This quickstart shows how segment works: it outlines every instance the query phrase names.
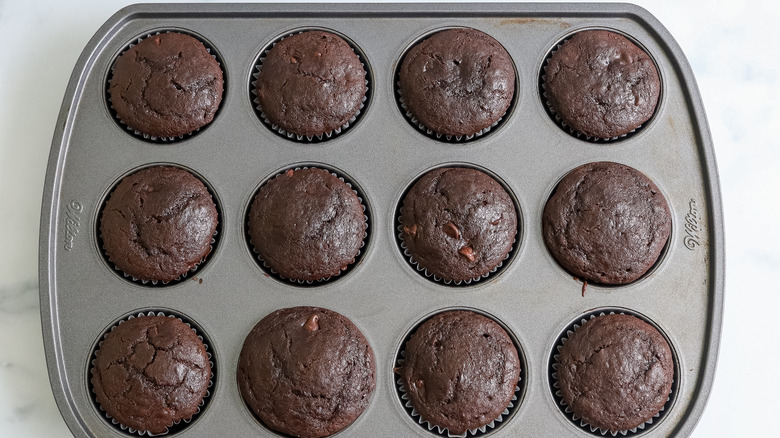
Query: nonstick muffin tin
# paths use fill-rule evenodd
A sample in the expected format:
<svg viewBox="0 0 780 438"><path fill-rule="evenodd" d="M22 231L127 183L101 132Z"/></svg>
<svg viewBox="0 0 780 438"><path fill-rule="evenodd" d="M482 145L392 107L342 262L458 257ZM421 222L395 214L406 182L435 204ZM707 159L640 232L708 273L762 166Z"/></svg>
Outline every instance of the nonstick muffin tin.
<svg viewBox="0 0 780 438"><path fill-rule="evenodd" d="M629 436L688 436L702 413L712 383L721 328L724 269L722 212L712 142L693 74L681 50L663 26L644 9L624 4L358 4L342 5L164 4L131 6L118 12L97 32L80 57L67 88L52 145L43 200L40 248L40 299L45 348L54 395L67 425L76 436L128 436L100 412L89 387L90 364L96 345L109 328L127 316L153 311L177 316L193 325L207 341L215 368L214 383L200 414L168 432L176 436L277 436L256 419L241 399L235 379L238 356L245 337L257 321L278 308L313 305L334 310L354 321L373 347L377 363L377 385L368 408L341 436L434 436L411 416L400 397L393 370L404 341L423 319L444 309L469 308L494 318L508 330L519 348L523 368L518 400L503 421L477 435L506 436L601 436L573 422L559 406L550 378L555 346L568 329L594 313L624 312L642 317L661 329L675 354L675 386L662 415L647 428L628 432ZM561 268L548 253L542 238L542 210L555 185L571 169L591 161L616 161L639 169L658 185L672 211L672 235L656 266L636 282L622 286L584 285ZM514 247L500 269L475 283L457 285L435 282L410 265L398 243L398 207L404 193L426 170L447 165L474 167L490 173L506 187L517 205L520 228ZM166 286L137 283L123 277L108 262L100 246L98 217L105 199L123 176L154 163L183 167L205 181L219 208L220 224L213 251L195 272ZM266 180L289 168L325 167L350 182L362 198L370 226L358 263L328 282L301 285L280 279L264 269L248 244L245 220L253 195ZM400 108L395 87L397 67L406 49L430 33L452 27L474 27L496 38L511 54L517 73L515 100L501 122L484 135L455 143L428 135L410 122ZM575 137L557 125L544 106L540 88L541 69L550 51L575 31L595 28L617 30L649 52L661 75L662 93L654 117L635 133L613 142L596 143ZM290 139L271 130L258 116L251 91L258 58L271 43L288 34L307 29L325 29L343 36L357 50L368 72L370 94L358 119L339 135L313 142ZM204 41L218 59L225 74L225 97L212 123L193 135L173 141L155 142L135 135L115 120L105 90L115 57L140 38L168 30L188 33Z"/></svg>

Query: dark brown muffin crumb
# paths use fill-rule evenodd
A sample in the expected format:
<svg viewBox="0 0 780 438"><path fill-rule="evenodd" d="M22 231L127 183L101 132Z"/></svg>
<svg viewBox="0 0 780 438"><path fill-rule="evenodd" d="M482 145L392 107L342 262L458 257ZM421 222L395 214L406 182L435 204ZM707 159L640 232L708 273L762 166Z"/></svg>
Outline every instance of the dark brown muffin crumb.
<svg viewBox="0 0 780 438"><path fill-rule="evenodd" d="M600 139L607 139L624 135L634 130L647 121L654 113L660 94L660 81L658 71L648 54L620 34L603 30L579 31L554 52L545 67L545 92L552 110L561 117L564 122L576 131Z"/></svg>
<svg viewBox="0 0 780 438"><path fill-rule="evenodd" d="M179 33L169 32L148 37L121 54L113 67L109 87L111 103L121 121L132 128L150 136L166 138L179 136L190 133L211 122L222 100L223 88L223 73L218 63L201 42L191 36Z"/></svg>
<svg viewBox="0 0 780 438"><path fill-rule="evenodd" d="M210 193L201 181L185 170L173 167L157 166L140 170L124 178L111 194L100 216L100 234L104 249L110 261L122 272L138 280L166 282L177 279L199 265L210 252L218 221L218 213Z"/></svg>
<svg viewBox="0 0 780 438"><path fill-rule="evenodd" d="M545 207L543 215L543 233L546 246L555 259L567 270L581 279L602 284L625 284L635 281L654 265L665 245L671 232L671 216L667 202L656 185L638 170L621 164L610 162L596 162L583 165L569 172L558 185Z"/></svg>
<svg viewBox="0 0 780 438"><path fill-rule="evenodd" d="M515 72L510 56L500 43L488 35L475 29L458 28L438 32L411 48L404 57L399 73L400 79L400 92L407 108L426 128L443 135L460 137L473 135L497 122L506 112L513 98L515 89Z"/></svg>
<svg viewBox="0 0 780 438"><path fill-rule="evenodd" d="M413 260L432 274L446 281L462 281L478 279L498 266L506 257L512 247L517 230L517 217L512 198L497 181L481 171L467 168L439 168L425 174L414 184L405 197L401 208L402 240Z"/></svg>
<svg viewBox="0 0 780 438"><path fill-rule="evenodd" d="M164 316L139 316L121 323L107 335L97 351L91 372L91 380L97 402L106 413L122 425L140 431L147 431L153 434L164 434L173 424L190 418L199 411L199 407L207 392L211 377L211 368L204 344L189 326L178 319Z"/></svg>
<svg viewBox="0 0 780 438"><path fill-rule="evenodd" d="M261 320L246 337L238 362L237 380L243 399L264 424L274 430L291 436L313 438L331 435L350 425L368 406L375 384L375 361L373 351L359 329L347 318L337 312L315 307L295 307L275 311Z"/></svg>
<svg viewBox="0 0 780 438"><path fill-rule="evenodd" d="M665 339L655 328L636 317L620 314L610 314L591 319L573 332L560 349L557 364L557 381L564 401L578 418L591 426L613 432L629 430L635 428L649 420L659 412L669 398L674 376L674 369L671 349Z"/></svg>
<svg viewBox="0 0 780 438"><path fill-rule="evenodd" d="M263 261L284 278L303 281L318 281L338 275L352 263L362 247L367 227L362 205L355 192L344 182L325 169L309 168L288 171L273 178L259 190L250 208L248 220L250 238L255 250Z"/></svg>
<svg viewBox="0 0 780 438"><path fill-rule="evenodd" d="M417 329L405 346L405 357L400 372L409 399L423 420L434 426L447 429L450 435L459 435L484 426L498 418L511 402L518 384L520 365L518 353L511 339L504 329L494 321L475 312L458 310L439 313L426 321Z"/></svg>
<svg viewBox="0 0 780 438"><path fill-rule="evenodd" d="M337 35L322 31L307 31L285 38L273 47L262 62L262 68L256 82L256 89L260 107L270 122L293 134L310 137L321 136L345 125L358 113L366 93L366 72L359 58L346 41Z"/></svg>

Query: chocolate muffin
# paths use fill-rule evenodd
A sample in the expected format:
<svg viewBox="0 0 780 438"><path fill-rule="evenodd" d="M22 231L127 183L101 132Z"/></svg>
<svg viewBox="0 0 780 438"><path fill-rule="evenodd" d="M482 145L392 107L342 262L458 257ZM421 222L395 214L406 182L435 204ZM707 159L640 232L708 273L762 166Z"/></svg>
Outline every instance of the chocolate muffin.
<svg viewBox="0 0 780 438"><path fill-rule="evenodd" d="M372 350L362 333L349 319L334 311L315 307L295 307L275 311L259 321L247 336L238 361L237 380L242 397L249 407L268 428L291 436L313 438L331 435L350 425L368 406L375 384L375 358Z"/></svg>
<svg viewBox="0 0 780 438"><path fill-rule="evenodd" d="M169 32L147 37L120 55L112 69L109 85L109 92L111 104L121 122L137 131L152 137L169 138L185 135L210 123L221 103L223 92L223 73L219 64L202 43L193 37L181 33Z"/></svg>
<svg viewBox="0 0 780 438"><path fill-rule="evenodd" d="M671 349L665 339L655 328L636 317L620 314L611 314L597 317L588 321L574 331L560 348L556 366L557 381L563 401L579 419L593 427L613 433L633 429L648 421L661 410L669 398L674 377L674 367Z"/></svg>
<svg viewBox="0 0 780 438"><path fill-rule="evenodd" d="M291 169L273 178L260 188L250 208L248 216L248 232L255 251L270 268L284 278L296 281L319 281L338 275L354 261L364 243L366 235L367 223L362 205L354 190L343 181L324 169L309 168L295 170Z"/></svg>
<svg viewBox="0 0 780 438"><path fill-rule="evenodd" d="M437 134L456 138L471 136L489 128L503 117L512 101L515 90L515 72L511 58L503 46L487 34L472 28L456 28L438 32L414 46L405 55L399 71L400 87L399 93L407 110L421 125Z"/></svg>
<svg viewBox="0 0 780 438"><path fill-rule="evenodd" d="M91 381L97 402L107 415L126 427L155 434L167 433L169 427L182 420L188 420L200 410L200 405L207 393L211 378L211 367L205 346L194 331L179 319L165 316L139 316L122 322L107 334L97 350L91 371Z"/></svg>
<svg viewBox="0 0 780 438"><path fill-rule="evenodd" d="M660 95L660 79L655 65L647 53L620 34L604 30L589 30L576 33L553 52L544 69L544 89L551 111L562 119L563 123L575 131L599 139L608 139L624 135L634 130L651 118L654 113Z"/></svg>
<svg viewBox="0 0 780 438"><path fill-rule="evenodd" d="M404 361L399 371L407 395L423 421L448 431L451 436L465 434L467 430L473 430L487 425L498 418L511 402L518 384L520 369L520 360L516 349L511 339L504 329L493 320L472 311L457 310L439 313L426 321L418 328L405 345Z"/></svg>
<svg viewBox="0 0 780 438"><path fill-rule="evenodd" d="M359 112L366 94L366 72L359 58L345 40L333 33L312 30L286 37L269 50L264 60L261 60L261 69L256 82L257 101L262 112L269 122L290 133L311 138L328 134L347 125Z"/></svg>
<svg viewBox="0 0 780 438"><path fill-rule="evenodd" d="M140 170L124 178L109 196L100 216L100 235L105 252L110 262L126 275L141 281L166 282L177 279L198 266L210 252L218 221L218 212L210 194L202 182L186 170L173 167L157 166Z"/></svg>
<svg viewBox="0 0 780 438"><path fill-rule="evenodd" d="M543 236L547 248L560 265L576 276L587 281L604 284L625 284L635 281L654 265L668 240L671 230L671 215L666 201L656 185L642 173L628 166L611 162L596 162L583 165L569 172L557 186L545 207L543 214Z"/></svg>
<svg viewBox="0 0 780 438"><path fill-rule="evenodd" d="M401 209L401 234L402 245L411 257L412 264L417 264L429 273L447 282L458 282L474 280L486 275L502 263L511 249L518 230L516 210L511 197L497 181L483 172L472 168L436 168L421 177L404 197Z"/></svg>

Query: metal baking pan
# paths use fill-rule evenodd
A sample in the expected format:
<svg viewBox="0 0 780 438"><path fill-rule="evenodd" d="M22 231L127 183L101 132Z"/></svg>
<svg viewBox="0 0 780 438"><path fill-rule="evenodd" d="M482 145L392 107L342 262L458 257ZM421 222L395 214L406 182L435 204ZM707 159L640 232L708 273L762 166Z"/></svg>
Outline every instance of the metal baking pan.
<svg viewBox="0 0 780 438"><path fill-rule="evenodd" d="M711 137L695 79L683 53L667 30L647 11L628 4L315 4L160 4L123 8L102 26L83 51L68 85L52 143L43 199L40 247L40 302L46 354L53 392L65 421L76 436L125 436L100 413L88 388L89 362L98 338L120 318L140 311L157 310L179 314L195 322L207 337L217 371L209 402L194 421L176 431L176 436L275 436L246 409L235 382L236 362L245 336L257 321L277 308L304 305L327 307L348 316L363 332L377 354L377 385L369 407L342 436L431 436L405 410L396 390L393 368L402 341L425 316L444 308L472 308L495 317L509 329L522 350L525 367L519 406L496 428L486 432L495 436L588 436L592 433L573 424L558 408L548 379L552 349L561 333L581 316L607 308L642 314L657 325L670 341L677 358L676 390L661 419L635 436L688 436L704 409L713 378L722 322L724 275L724 240L720 193ZM670 241L658 265L640 281L621 287L588 286L583 297L581 284L560 268L548 253L541 237L541 211L556 182L580 163L614 160L635 167L653 179L669 202L673 217ZM316 287L301 287L265 275L246 242L244 220L251 196L265 179L287 167L316 164L340 170L361 188L369 212L371 233L359 264L336 280ZM471 165L488 170L504 182L517 200L523 228L503 271L463 288L431 282L407 264L396 242L396 210L401 196L416 176L443 164ZM221 208L221 236L207 263L188 279L163 287L149 287L123 279L105 261L97 238L97 220L103 199L123 175L151 163L169 163L190 169L207 181ZM460 26L478 28L500 41L512 57L517 69L517 100L501 125L484 136L461 145L431 139L409 124L398 107L393 83L397 63L407 48L432 30ZM654 118L636 134L616 143L598 144L577 139L554 124L540 100L539 71L548 52L570 33L585 28L608 28L624 33L646 49L659 67L663 91ZM364 54L371 81L371 97L359 120L335 140L312 144L291 141L267 129L254 110L249 86L256 58L269 43L288 32L307 28L325 28L346 36ZM167 144L154 144L134 136L116 123L106 101L106 82L113 60L134 38L167 28L185 31L207 39L219 56L226 76L226 92L219 112L212 124L193 137Z"/></svg>

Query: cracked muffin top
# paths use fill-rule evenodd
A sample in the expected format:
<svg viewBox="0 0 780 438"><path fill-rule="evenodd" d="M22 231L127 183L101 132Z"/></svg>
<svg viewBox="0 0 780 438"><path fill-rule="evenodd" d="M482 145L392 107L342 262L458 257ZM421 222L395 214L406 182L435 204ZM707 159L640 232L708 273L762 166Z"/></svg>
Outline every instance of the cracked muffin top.
<svg viewBox="0 0 780 438"><path fill-rule="evenodd" d="M168 138L186 135L211 122L221 103L223 92L223 72L218 63L202 43L193 37L181 33L169 32L147 37L120 55L113 67L109 87L110 102L121 122L139 132L154 137Z"/></svg>
<svg viewBox="0 0 780 438"><path fill-rule="evenodd" d="M517 216L513 200L500 184L490 176L476 169L451 167L434 169L421 177L412 187L404 198L401 210L401 238L403 245L411 256L412 261L440 279L457 282L477 279L493 270L504 260L511 249L518 231Z"/></svg>
<svg viewBox="0 0 780 438"><path fill-rule="evenodd" d="M140 170L124 178L109 196L100 216L100 235L104 250L110 262L126 275L140 281L165 282L175 280L198 266L210 252L218 221L218 213L210 193L201 181L186 170L173 167L157 166Z"/></svg>
<svg viewBox="0 0 780 438"><path fill-rule="evenodd" d="M124 426L153 434L163 434L175 423L189 419L199 411L199 407L207 392L211 378L211 367L204 344L193 330L179 319L165 316L140 316L122 322L107 334L97 350L91 371L91 379L96 399L105 413Z"/></svg>
<svg viewBox="0 0 780 438"><path fill-rule="evenodd" d="M438 32L412 47L404 57L399 71L400 93L409 112L426 128L438 134L457 137L473 135L497 122L506 112L513 98L515 90L515 70L509 54L500 43L490 36L476 29L456 28Z"/></svg>
<svg viewBox="0 0 780 438"><path fill-rule="evenodd" d="M368 406L375 384L375 360L373 351L362 333L349 319L334 311L315 307L292 307L278 310L263 318L246 337L238 362L237 381L243 399L264 424L271 429L291 436L313 438L331 435L350 425Z"/></svg>
<svg viewBox="0 0 780 438"><path fill-rule="evenodd" d="M610 314L597 317L586 322L572 333L559 349L556 372L558 384L564 403L569 406L575 415L591 426L613 433L632 429L646 422L658 413L665 404L670 394L674 376L674 367L671 349L665 338L652 326L636 317L622 314Z"/></svg>
<svg viewBox="0 0 780 438"><path fill-rule="evenodd" d="M621 136L634 130L651 118L658 102L661 87L659 75L655 65L647 53L620 34L604 30L588 30L577 33L555 50L544 69L544 87L551 109L573 130L598 139L607 139Z"/></svg>
<svg viewBox="0 0 780 438"><path fill-rule="evenodd" d="M306 31L285 38L272 47L261 62L262 67L256 82L257 96L261 110L271 123L290 133L310 137L327 134L347 124L359 111L367 90L366 83L366 72L359 58L345 40L334 34L323 31Z"/></svg>
<svg viewBox="0 0 780 438"><path fill-rule="evenodd" d="M338 275L354 262L362 247L366 236L367 223L361 202L354 190L343 181L326 170L317 168L291 169L276 176L261 187L253 201L248 213L248 232L251 244L261 260L282 277L295 281L320 281Z"/></svg>
<svg viewBox="0 0 780 438"><path fill-rule="evenodd" d="M546 246L551 254L561 266L582 280L603 284L628 284L638 279L656 263L671 233L671 214L666 200L656 185L647 177L636 169L615 162L595 162L582 165L569 172L559 183L545 206L543 213L543 236Z"/></svg>
<svg viewBox="0 0 780 438"><path fill-rule="evenodd" d="M518 384L520 371L520 360L516 349L509 335L500 325L491 319L471 311L457 310L439 313L427 320L418 328L405 345L405 358L399 372L410 401L422 419L431 425L447 429L450 436L465 436L466 431L482 427L497 419L511 402Z"/></svg>

